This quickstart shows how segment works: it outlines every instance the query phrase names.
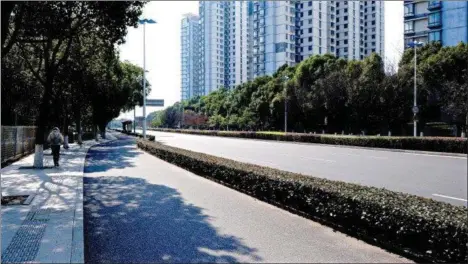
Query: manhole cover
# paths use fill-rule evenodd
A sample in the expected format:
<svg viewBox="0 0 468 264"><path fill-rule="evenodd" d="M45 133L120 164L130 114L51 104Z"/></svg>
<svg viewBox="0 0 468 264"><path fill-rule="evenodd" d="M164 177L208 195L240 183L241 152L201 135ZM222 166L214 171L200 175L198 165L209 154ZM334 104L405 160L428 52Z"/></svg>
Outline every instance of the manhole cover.
<svg viewBox="0 0 468 264"><path fill-rule="evenodd" d="M16 195L12 196L3 196L1 199L1 204L2 206L15 205L25 205L26 200L28 199L29 195Z"/></svg>

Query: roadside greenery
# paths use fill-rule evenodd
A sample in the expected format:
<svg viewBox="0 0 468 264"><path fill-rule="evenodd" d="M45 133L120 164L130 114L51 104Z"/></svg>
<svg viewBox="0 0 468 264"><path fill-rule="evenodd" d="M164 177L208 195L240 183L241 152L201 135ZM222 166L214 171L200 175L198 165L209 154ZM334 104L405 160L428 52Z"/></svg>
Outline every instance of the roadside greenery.
<svg viewBox="0 0 468 264"><path fill-rule="evenodd" d="M36 155L34 167L42 167L42 147L45 135L50 127L57 126L68 136L70 126L75 125L77 131L80 135L82 130L91 128L96 134L98 126L104 138L105 126L123 110L128 110L138 104L142 105L143 91L141 82L143 70L137 66L119 60L117 46L123 43L129 26L136 27L145 2L99 2L58 1L60 2L2 2L2 125L36 125Z"/></svg>
<svg viewBox="0 0 468 264"><path fill-rule="evenodd" d="M228 131L206 130L169 129L159 128L150 128L150 130L188 134L227 137L255 139L300 142L336 145L357 146L361 147L378 148L393 149L414 150L440 152L453 153L468 153L468 139L449 137L398 137L370 136L329 135L297 133L269 132L241 131Z"/></svg>
<svg viewBox="0 0 468 264"><path fill-rule="evenodd" d="M335 133L376 135L377 134L387 135L389 130L394 135L412 135L413 119L414 49L409 49L404 52L397 71L391 68L385 72L382 59L378 54L373 54L361 61L348 61L329 54L312 56L293 67L283 66L272 76L262 76L229 90L222 88L204 96L177 103L157 113L158 118L152 122L153 127L175 128L181 123L185 127L221 130L283 131L285 99L288 106L288 131L301 132ZM418 104L420 111L418 117L418 131L434 131L430 123L441 122L457 126L458 136L466 129L468 121L467 103L468 93L468 44L462 43L454 47L443 47L438 43L431 43L418 49L417 73L418 87ZM182 120L182 116L198 117L199 122L195 123L186 119ZM438 135L450 135L451 131L438 129Z"/></svg>
<svg viewBox="0 0 468 264"><path fill-rule="evenodd" d="M468 225L468 213L467 208L388 190L313 177L235 161L143 140L137 140L138 147L157 157L181 167L203 177L211 179L257 198L318 221L351 235L422 262L467 262Z"/></svg>

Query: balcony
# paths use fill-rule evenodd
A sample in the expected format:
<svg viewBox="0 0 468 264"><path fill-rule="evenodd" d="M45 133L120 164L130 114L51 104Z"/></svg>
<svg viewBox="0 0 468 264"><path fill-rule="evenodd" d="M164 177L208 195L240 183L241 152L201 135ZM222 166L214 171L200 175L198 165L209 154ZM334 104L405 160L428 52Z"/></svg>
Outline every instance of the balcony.
<svg viewBox="0 0 468 264"><path fill-rule="evenodd" d="M440 20L436 21L429 21L428 26L428 28L432 29L434 28L438 28L442 26L442 24Z"/></svg>
<svg viewBox="0 0 468 264"><path fill-rule="evenodd" d="M407 35L414 34L415 32L413 28L409 29L406 29L404 30L404 34Z"/></svg>
<svg viewBox="0 0 468 264"><path fill-rule="evenodd" d="M404 15L405 18L410 18L414 16L414 12L412 11L407 11L409 12L405 12Z"/></svg>
<svg viewBox="0 0 468 264"><path fill-rule="evenodd" d="M441 8L441 1L429 1L428 8L428 10L433 11L431 10L436 10Z"/></svg>

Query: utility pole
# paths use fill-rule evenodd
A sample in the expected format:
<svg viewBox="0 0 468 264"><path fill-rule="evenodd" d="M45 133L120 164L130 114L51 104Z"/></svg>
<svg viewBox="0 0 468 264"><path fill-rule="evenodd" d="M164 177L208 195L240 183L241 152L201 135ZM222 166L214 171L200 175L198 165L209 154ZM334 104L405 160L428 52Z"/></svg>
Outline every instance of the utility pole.
<svg viewBox="0 0 468 264"><path fill-rule="evenodd" d="M287 97L287 86L288 76L285 76L284 79L284 132L287 133L287 112L288 108Z"/></svg>

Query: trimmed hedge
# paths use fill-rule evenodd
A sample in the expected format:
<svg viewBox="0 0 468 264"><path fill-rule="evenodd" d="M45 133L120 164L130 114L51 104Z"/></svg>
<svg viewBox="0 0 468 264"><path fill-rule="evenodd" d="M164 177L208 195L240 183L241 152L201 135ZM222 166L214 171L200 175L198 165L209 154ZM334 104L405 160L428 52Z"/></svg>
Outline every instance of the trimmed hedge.
<svg viewBox="0 0 468 264"><path fill-rule="evenodd" d="M114 129L117 131L123 133L127 135L133 136L141 138L143 138L143 135L139 133L135 133L127 131L120 130L118 129ZM149 135L147 134L146 136L149 141L155 141L155 136L153 135Z"/></svg>
<svg viewBox="0 0 468 264"><path fill-rule="evenodd" d="M397 137L375 136L352 136L330 135L325 135L298 133L293 133L281 134L258 132L228 131L194 130L168 129L150 129L156 131L201 135L243 138L269 140L288 141L337 145L344 145L377 148L398 149L428 151L454 153L468 153L468 142L466 138L434 137Z"/></svg>
<svg viewBox="0 0 468 264"><path fill-rule="evenodd" d="M137 140L138 147L160 158L197 174L214 180L245 193L338 229L344 232L372 243L417 260L439 262L467 262L468 228L468 212L467 208L416 196L372 187L367 187L349 183L328 180L235 161L142 140Z"/></svg>

